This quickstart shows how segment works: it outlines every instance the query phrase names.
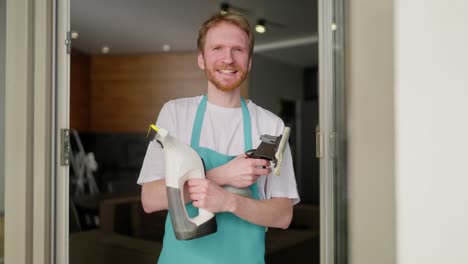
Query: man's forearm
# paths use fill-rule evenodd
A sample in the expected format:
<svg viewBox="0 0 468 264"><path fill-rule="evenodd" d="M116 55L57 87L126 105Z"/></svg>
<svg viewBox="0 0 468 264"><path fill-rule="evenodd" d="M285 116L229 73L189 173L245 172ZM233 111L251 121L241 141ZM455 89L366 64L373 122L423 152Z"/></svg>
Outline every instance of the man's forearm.
<svg viewBox="0 0 468 264"><path fill-rule="evenodd" d="M168 204L166 187L166 183L164 179L155 181L152 182L144 183L142 187L141 199L143 208L146 213L150 213L154 212L168 209ZM184 186L184 202L188 204L191 200L186 186Z"/></svg>
<svg viewBox="0 0 468 264"><path fill-rule="evenodd" d="M206 178L214 182L220 186L224 186L226 184L222 176L222 166L219 166L219 167L212 169L206 172Z"/></svg>
<svg viewBox="0 0 468 264"><path fill-rule="evenodd" d="M292 201L288 198L275 198L264 200L257 200L233 194L232 194L228 202L229 211L241 218L252 223L263 226L286 229L289 225L292 219L293 209Z"/></svg>
<svg viewBox="0 0 468 264"><path fill-rule="evenodd" d="M167 209L168 205L165 180L158 180L152 182L144 183L142 187L141 196L142 204L143 208L146 213L150 213Z"/></svg>

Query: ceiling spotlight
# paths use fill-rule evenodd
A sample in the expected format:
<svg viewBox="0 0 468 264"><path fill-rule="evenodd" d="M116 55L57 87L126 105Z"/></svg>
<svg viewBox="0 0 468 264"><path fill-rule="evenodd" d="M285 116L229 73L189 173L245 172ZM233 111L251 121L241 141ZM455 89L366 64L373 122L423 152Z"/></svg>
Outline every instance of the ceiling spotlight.
<svg viewBox="0 0 468 264"><path fill-rule="evenodd" d="M165 44L162 46L162 50L165 52L169 52L171 50L171 46L169 44Z"/></svg>
<svg viewBox="0 0 468 264"><path fill-rule="evenodd" d="M235 13L247 15L251 13L248 9L242 8L238 6L233 5L226 2L221 2L220 7L220 13L221 15L225 15L229 13Z"/></svg>
<svg viewBox="0 0 468 264"><path fill-rule="evenodd" d="M101 53L104 54L108 54L110 51L110 47L106 45L103 45L101 49Z"/></svg>
<svg viewBox="0 0 468 264"><path fill-rule="evenodd" d="M77 39L79 37L79 33L76 31L72 31L71 34L71 38L73 39Z"/></svg>
<svg viewBox="0 0 468 264"><path fill-rule="evenodd" d="M255 30L259 33L265 33L266 31L265 20L263 19L259 19L256 26L255 25Z"/></svg>
<svg viewBox="0 0 468 264"><path fill-rule="evenodd" d="M230 7L228 3L221 3L220 12L221 15L224 15L228 14L229 10L229 6Z"/></svg>

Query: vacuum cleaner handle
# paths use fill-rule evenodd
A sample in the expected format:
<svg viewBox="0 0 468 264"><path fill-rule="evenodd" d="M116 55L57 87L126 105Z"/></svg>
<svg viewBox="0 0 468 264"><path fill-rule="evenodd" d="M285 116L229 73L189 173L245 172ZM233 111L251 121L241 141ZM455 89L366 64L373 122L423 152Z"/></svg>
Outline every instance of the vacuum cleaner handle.
<svg viewBox="0 0 468 264"><path fill-rule="evenodd" d="M190 218L186 213L187 218L193 223L198 226L202 225L203 224L213 217L214 217L214 214L210 212L203 208L198 208L199 213L196 217ZM184 175L181 180L184 183L181 183L182 189L187 180L197 178L205 178L205 174L203 171L203 173L198 170L191 170ZM184 193L182 190L181 192L181 200L182 204L185 199L183 198Z"/></svg>
<svg viewBox="0 0 468 264"><path fill-rule="evenodd" d="M169 212L171 216L171 220L173 225L175 237L179 240L188 240L193 239L211 234L217 231L216 218L214 214L202 208L198 208L198 215L192 218L188 216L186 209L183 194L184 196L183 186L188 179L195 178L200 178L204 177L204 173L199 169L195 169L187 172L184 176L180 178L180 187L173 187L167 186L166 189L168 197Z"/></svg>
<svg viewBox="0 0 468 264"><path fill-rule="evenodd" d="M195 217L190 219L192 222L198 226L202 225L203 224L209 220L213 217L214 217L214 214L202 208L199 208L199 215Z"/></svg>

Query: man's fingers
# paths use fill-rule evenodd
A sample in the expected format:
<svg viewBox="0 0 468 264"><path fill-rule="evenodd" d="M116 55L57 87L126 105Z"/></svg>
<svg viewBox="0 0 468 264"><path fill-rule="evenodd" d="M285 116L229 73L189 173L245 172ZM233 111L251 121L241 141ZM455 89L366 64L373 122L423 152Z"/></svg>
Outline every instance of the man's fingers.
<svg viewBox="0 0 468 264"><path fill-rule="evenodd" d="M258 167L258 166L265 167L269 167L270 165L270 161L263 159L249 159L251 163L251 165Z"/></svg>
<svg viewBox="0 0 468 264"><path fill-rule="evenodd" d="M198 178L192 178L194 179L190 179L187 181L187 185L190 187L200 186L205 185L207 184L206 179Z"/></svg>
<svg viewBox="0 0 468 264"><path fill-rule="evenodd" d="M271 173L271 168L267 167L268 168L255 168L254 170L254 174L257 175L267 175Z"/></svg>
<svg viewBox="0 0 468 264"><path fill-rule="evenodd" d="M198 201L202 199L203 197L203 195L198 193L193 193L195 194L190 194L190 199L194 201Z"/></svg>
<svg viewBox="0 0 468 264"><path fill-rule="evenodd" d="M248 157L246 153L243 153L237 156L239 158L248 158Z"/></svg>
<svg viewBox="0 0 468 264"><path fill-rule="evenodd" d="M188 190L190 194L201 193L206 193L207 188L204 186L197 185L195 186L189 186L189 189Z"/></svg>

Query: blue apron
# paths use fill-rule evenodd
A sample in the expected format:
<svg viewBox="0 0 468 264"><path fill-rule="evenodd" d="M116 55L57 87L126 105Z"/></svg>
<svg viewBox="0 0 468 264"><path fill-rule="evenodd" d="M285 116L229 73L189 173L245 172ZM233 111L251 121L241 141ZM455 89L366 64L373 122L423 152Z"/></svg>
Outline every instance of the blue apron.
<svg viewBox="0 0 468 264"><path fill-rule="evenodd" d="M225 212L216 214L217 228L217 232L203 237L191 240L177 240L175 237L171 220L168 213L165 226L165 233L163 241L163 248L158 263L163 264L240 264L251 264L264 263L265 247L265 227L253 224L242 219L231 213ZM207 171L225 164L236 156L228 156L207 148L200 147L199 144L204 115L206 110L207 98L205 94L198 107L193 127L191 139L191 145L204 160ZM244 151L252 149L251 128L250 115L244 100L241 97L244 133ZM198 216L198 209L190 203L186 205L187 212L190 217ZM256 182L249 187L253 199L260 199Z"/></svg>

